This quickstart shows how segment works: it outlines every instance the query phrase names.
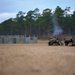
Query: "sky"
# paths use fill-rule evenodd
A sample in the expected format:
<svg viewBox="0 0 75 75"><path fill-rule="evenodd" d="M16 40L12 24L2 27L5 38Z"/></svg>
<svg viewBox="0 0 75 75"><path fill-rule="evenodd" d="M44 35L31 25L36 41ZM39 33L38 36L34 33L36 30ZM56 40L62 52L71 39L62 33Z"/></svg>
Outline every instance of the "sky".
<svg viewBox="0 0 75 75"><path fill-rule="evenodd" d="M53 10L55 10L56 7L59 6L63 9L65 9L67 7L71 7L71 11L75 10L75 0L0 0L0 23L4 21L5 20L9 19L10 18L15 18L17 13L20 11L26 12L26 13L31 10L34 10L35 8L39 8L40 11L42 11L47 8L49 8Z"/></svg>

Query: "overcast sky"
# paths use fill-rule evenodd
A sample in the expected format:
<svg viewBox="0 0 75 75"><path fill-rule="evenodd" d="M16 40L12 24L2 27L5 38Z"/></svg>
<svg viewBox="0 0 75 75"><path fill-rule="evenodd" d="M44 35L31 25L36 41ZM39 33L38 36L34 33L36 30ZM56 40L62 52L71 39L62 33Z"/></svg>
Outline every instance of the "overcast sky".
<svg viewBox="0 0 75 75"><path fill-rule="evenodd" d="M58 6L59 6L63 9L65 9L67 7L71 7L71 10L75 10L75 0L0 0L0 23L5 20L12 17L12 18L16 17L16 13L20 12L18 11L28 12L30 10L34 10L35 8L39 8L41 12L43 9L49 8L53 10Z"/></svg>

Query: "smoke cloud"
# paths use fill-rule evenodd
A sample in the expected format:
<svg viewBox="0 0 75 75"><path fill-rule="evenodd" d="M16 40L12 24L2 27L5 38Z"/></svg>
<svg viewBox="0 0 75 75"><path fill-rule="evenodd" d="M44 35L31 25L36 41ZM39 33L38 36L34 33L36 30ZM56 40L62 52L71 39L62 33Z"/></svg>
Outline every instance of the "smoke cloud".
<svg viewBox="0 0 75 75"><path fill-rule="evenodd" d="M61 34L63 31L61 27L59 26L56 15L54 14L53 13L52 21L54 26L53 35L55 36Z"/></svg>

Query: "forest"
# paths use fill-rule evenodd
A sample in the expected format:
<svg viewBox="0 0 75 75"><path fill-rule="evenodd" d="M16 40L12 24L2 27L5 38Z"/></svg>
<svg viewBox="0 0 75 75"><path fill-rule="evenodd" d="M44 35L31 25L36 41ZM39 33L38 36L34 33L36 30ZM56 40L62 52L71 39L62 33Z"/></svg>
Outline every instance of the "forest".
<svg viewBox="0 0 75 75"><path fill-rule="evenodd" d="M54 9L56 10L53 10L49 8L44 9L41 13L40 10L37 8L36 8L33 10L28 11L27 13L22 11L20 11L17 13L15 18L10 18L6 20L1 23L0 24L0 35L22 35L31 36L44 37L44 38L48 37L53 34L54 30L54 26L55 22L54 24L52 20L54 13L56 16L56 20L58 24L59 27L63 30L62 34L70 34L75 35L75 9L72 14L68 13L72 10L71 9L70 7L65 7L65 9L63 9L59 6L58 6Z"/></svg>

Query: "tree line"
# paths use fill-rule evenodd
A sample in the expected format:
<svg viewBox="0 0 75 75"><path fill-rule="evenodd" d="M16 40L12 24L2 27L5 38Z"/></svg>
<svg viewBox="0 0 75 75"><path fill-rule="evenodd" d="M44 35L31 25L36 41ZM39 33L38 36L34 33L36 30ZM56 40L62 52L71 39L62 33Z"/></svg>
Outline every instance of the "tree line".
<svg viewBox="0 0 75 75"><path fill-rule="evenodd" d="M16 18L11 18L2 22L1 24L0 22L0 35L21 35L32 36L45 37L43 38L49 37L49 35L53 33L53 30L54 26L52 20L53 14L56 14L58 23L59 25L63 30L63 34L75 34L75 11L73 11L73 14L68 14L68 11L69 13L71 8L70 7L66 7L65 9L60 8L62 7L57 6L53 12L51 9L47 8L42 11L42 13L39 12L41 11L37 8L33 10L31 10L26 13L22 11L20 11L16 14Z"/></svg>

